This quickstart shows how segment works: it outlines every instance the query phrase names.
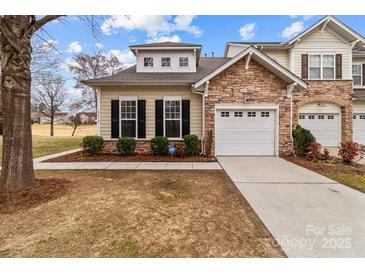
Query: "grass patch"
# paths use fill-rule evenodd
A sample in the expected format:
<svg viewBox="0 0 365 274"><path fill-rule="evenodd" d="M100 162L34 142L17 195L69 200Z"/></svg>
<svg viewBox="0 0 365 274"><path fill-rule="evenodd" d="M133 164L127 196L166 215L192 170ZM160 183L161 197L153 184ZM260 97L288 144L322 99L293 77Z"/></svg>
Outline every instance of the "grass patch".
<svg viewBox="0 0 365 274"><path fill-rule="evenodd" d="M321 174L343 184L358 190L364 193L365 193L365 176L353 174L349 174L343 173L345 174L338 174L325 173Z"/></svg>

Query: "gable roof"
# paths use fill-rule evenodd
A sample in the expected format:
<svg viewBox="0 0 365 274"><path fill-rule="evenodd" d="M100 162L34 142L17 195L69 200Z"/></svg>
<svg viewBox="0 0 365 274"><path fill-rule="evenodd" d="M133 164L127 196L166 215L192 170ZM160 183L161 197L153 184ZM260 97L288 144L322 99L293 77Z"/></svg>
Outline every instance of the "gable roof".
<svg viewBox="0 0 365 274"><path fill-rule="evenodd" d="M173 84L178 85L180 84L185 85L189 85L194 83L218 68L228 61L230 60L230 58L218 57L201 57L199 66L196 67L197 71L195 72L175 72L144 72L136 72L136 65L133 66L119 72L111 76L99 78L98 79L81 81L84 83L91 86L114 85L162 85Z"/></svg>
<svg viewBox="0 0 365 274"><path fill-rule="evenodd" d="M361 35L337 19L333 16L328 15L323 18L304 31L300 33L296 36L287 42L288 46L292 44L303 37L307 35L318 27L323 26L329 27L333 29L350 42L354 42L358 40L360 45L358 46L362 46L365 45L365 38Z"/></svg>
<svg viewBox="0 0 365 274"><path fill-rule="evenodd" d="M194 89L199 87L211 79L243 58L249 54L251 54L251 58L252 58L257 62L265 67L273 73L285 81L289 84L296 83L298 88L306 89L308 85L306 82L275 61L267 55L253 46L250 46L244 50L216 69L198 81L194 85Z"/></svg>

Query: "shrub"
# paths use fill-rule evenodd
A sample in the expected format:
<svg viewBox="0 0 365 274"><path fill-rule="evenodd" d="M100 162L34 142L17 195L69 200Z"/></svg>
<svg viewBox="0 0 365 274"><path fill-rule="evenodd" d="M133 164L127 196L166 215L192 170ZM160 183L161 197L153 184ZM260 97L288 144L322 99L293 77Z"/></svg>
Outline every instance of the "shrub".
<svg viewBox="0 0 365 274"><path fill-rule="evenodd" d="M344 164L349 164L353 163L354 159L359 156L362 157L363 157L364 153L365 152L363 147L357 143L351 141L347 141L345 142L341 142L341 146L339 151L338 154Z"/></svg>
<svg viewBox="0 0 365 274"><path fill-rule="evenodd" d="M116 147L117 145L117 150L121 155L126 156L130 156L134 154L135 152L136 142L134 138L130 137L122 137L120 138L119 138Z"/></svg>
<svg viewBox="0 0 365 274"><path fill-rule="evenodd" d="M323 159L321 151L321 146L320 144L316 142L312 142L309 148L309 151L307 155L306 154L306 158L313 160L321 160Z"/></svg>
<svg viewBox="0 0 365 274"><path fill-rule="evenodd" d="M151 149L153 154L156 155L162 156L167 154L168 150L168 147L169 143L168 138L162 136L158 136L151 139Z"/></svg>
<svg viewBox="0 0 365 274"><path fill-rule="evenodd" d="M293 146L295 154L300 157L304 157L309 151L309 150L311 143L315 142L315 138L314 137L309 130L303 128L299 125L297 125L295 129L294 128L292 132L293 140Z"/></svg>
<svg viewBox="0 0 365 274"><path fill-rule="evenodd" d="M213 139L213 135L212 130L209 130L207 135L205 139L205 154L208 159L212 158L211 157L212 151Z"/></svg>
<svg viewBox="0 0 365 274"><path fill-rule="evenodd" d="M197 135L186 135L182 138L184 138L184 154L187 156L194 156L198 154L199 152L199 140Z"/></svg>
<svg viewBox="0 0 365 274"><path fill-rule="evenodd" d="M103 138L100 136L86 136L83 138L82 145L83 147L87 153L92 154L94 154L99 153L103 145Z"/></svg>
<svg viewBox="0 0 365 274"><path fill-rule="evenodd" d="M325 161L328 161L331 157L330 158L330 153L328 149L326 147L324 150L323 157Z"/></svg>

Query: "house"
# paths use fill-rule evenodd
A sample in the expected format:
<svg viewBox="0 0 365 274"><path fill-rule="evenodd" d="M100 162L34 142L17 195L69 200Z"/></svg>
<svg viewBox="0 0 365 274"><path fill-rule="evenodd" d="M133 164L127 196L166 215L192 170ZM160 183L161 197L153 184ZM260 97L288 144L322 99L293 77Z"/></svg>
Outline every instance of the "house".
<svg viewBox="0 0 365 274"><path fill-rule="evenodd" d="M54 124L64 124L69 123L70 119L70 117L69 113L65 112L58 112L54 114ZM43 124L50 124L51 120L51 118L43 114L41 114L40 117L40 123Z"/></svg>
<svg viewBox="0 0 365 274"><path fill-rule="evenodd" d="M96 122L96 112L82 112L78 114L80 119L80 123L83 124L95 124Z"/></svg>
<svg viewBox="0 0 365 274"><path fill-rule="evenodd" d="M116 139L121 136L129 136L137 139L137 152L148 152L150 139L157 136L166 136L173 142L180 142L185 134L196 134L200 139L204 150L204 138L209 130L213 131L215 155L285 155L292 152L292 142L291 131L298 123L312 131L318 142L327 147L338 147L341 141L352 140L365 145L365 38L332 16L326 16L291 40L284 42L265 42L257 43L227 42L223 57L201 57L202 45L170 42L146 44L129 46L136 58L136 65L109 77L85 81L87 85L97 88L97 133L108 141L105 150L114 150Z"/></svg>

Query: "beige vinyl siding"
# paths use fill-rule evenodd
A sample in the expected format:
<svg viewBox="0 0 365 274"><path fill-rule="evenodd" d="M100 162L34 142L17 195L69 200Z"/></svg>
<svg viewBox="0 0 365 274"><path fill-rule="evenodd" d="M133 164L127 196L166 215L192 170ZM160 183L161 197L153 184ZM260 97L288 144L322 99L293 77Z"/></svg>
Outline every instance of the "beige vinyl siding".
<svg viewBox="0 0 365 274"><path fill-rule="evenodd" d="M365 113L365 101L354 101L353 104L353 113Z"/></svg>
<svg viewBox="0 0 365 274"><path fill-rule="evenodd" d="M365 57L358 57L354 56L353 59L353 63L358 63L365 64Z"/></svg>
<svg viewBox="0 0 365 274"><path fill-rule="evenodd" d="M326 30L322 33L319 29L304 38L300 41L291 49L291 53L293 57L292 63L293 61L294 72L297 76L301 77L301 54L321 53L325 53L342 54L342 79L351 79L351 64L350 59L352 55L351 52L349 43L347 43L334 35L330 31Z"/></svg>
<svg viewBox="0 0 365 274"><path fill-rule="evenodd" d="M100 88L101 92L100 107L100 135L106 140L111 139L111 100L119 100L119 96L137 96L138 100L146 100L146 140L155 137L155 100L162 100L164 96L181 96L183 100L190 100L190 133L195 134L201 137L202 123L202 100L201 95L192 93L189 87L185 86L133 86L119 87L105 86Z"/></svg>

